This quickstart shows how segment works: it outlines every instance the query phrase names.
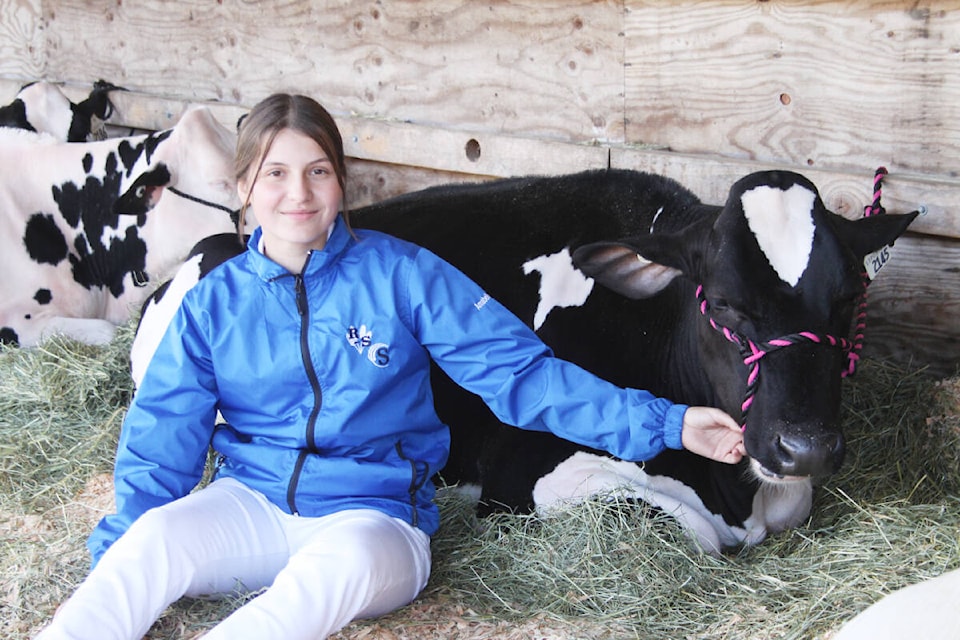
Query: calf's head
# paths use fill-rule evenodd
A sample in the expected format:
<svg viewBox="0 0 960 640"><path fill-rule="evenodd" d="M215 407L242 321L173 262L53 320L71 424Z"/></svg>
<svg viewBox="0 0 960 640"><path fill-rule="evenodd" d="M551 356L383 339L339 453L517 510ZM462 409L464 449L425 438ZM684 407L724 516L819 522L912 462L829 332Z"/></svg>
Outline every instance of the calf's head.
<svg viewBox="0 0 960 640"><path fill-rule="evenodd" d="M654 233L580 247L574 254L576 266L602 284L632 298L652 297L678 277L689 292L689 324L676 330L695 332L696 354L683 366L700 367L709 381L716 404L743 422L745 446L758 476L769 481L784 481L834 473L842 463L845 445L839 423L841 378L848 365L852 318L864 286L861 274L865 256L895 241L917 214L876 216L850 221L827 210L812 182L792 172L769 171L750 174L734 184L724 207L703 207L699 219L677 233Z"/></svg>

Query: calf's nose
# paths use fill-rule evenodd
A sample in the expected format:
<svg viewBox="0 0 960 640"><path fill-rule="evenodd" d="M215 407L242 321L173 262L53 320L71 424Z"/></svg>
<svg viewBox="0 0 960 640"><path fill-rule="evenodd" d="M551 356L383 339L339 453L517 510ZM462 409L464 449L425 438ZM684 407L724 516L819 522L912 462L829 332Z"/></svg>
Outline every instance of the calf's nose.
<svg viewBox="0 0 960 640"><path fill-rule="evenodd" d="M781 434L778 438L777 447L777 455L780 466L780 474L796 476L821 476L835 473L841 466L845 452L845 443L842 435L835 433L824 433L816 435Z"/></svg>

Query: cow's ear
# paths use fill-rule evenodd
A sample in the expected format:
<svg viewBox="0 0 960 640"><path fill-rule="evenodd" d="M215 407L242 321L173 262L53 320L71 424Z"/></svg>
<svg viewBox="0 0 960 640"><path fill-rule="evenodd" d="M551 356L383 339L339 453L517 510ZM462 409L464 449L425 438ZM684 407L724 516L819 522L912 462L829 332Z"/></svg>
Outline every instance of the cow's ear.
<svg viewBox="0 0 960 640"><path fill-rule="evenodd" d="M719 207L708 207L696 221L676 233L660 233L651 229L651 233L624 238L617 241L595 243L582 246L573 252L573 263L584 273L605 286L621 294L634 299L649 297L658 293L679 275L698 279L704 248L711 234Z"/></svg>
<svg viewBox="0 0 960 640"><path fill-rule="evenodd" d="M625 242L599 242L581 246L575 250L572 257L575 266L585 274L613 291L632 299L646 298L655 295L665 287L677 276L681 274L680 270L650 261L638 254L635 248Z"/></svg>
<svg viewBox="0 0 960 640"><path fill-rule="evenodd" d="M140 175L133 183L114 203L114 214L144 215L155 206L161 195L164 187L171 183L171 175L165 164L161 163L152 169Z"/></svg>
<svg viewBox="0 0 960 640"><path fill-rule="evenodd" d="M887 245L893 245L895 240L904 233L909 225L920 212L915 211L907 214L884 214L851 220L835 214L829 217L830 222L839 238L860 258L880 249Z"/></svg>

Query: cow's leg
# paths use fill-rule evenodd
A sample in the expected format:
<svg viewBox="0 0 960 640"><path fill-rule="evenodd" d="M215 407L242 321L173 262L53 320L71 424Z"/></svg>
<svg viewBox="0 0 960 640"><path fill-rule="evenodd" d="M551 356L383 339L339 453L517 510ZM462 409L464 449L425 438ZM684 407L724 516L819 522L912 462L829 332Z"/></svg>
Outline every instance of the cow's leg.
<svg viewBox="0 0 960 640"><path fill-rule="evenodd" d="M742 535L724 522L721 517L710 513L694 490L672 477L648 475L641 464L618 460L605 455L579 451L557 465L555 469L538 480L534 488L533 496L537 510L547 513L554 509L594 497L638 499L676 518L687 534L706 552L719 553L723 548L740 544Z"/></svg>

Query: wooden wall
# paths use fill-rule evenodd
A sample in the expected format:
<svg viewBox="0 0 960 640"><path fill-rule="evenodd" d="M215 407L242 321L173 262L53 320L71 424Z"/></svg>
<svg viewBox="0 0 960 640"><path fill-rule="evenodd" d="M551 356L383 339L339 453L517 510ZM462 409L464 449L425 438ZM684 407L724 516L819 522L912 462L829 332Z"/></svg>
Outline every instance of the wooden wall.
<svg viewBox="0 0 960 640"><path fill-rule="evenodd" d="M615 166L658 172L678 179L708 202L722 202L731 183L749 171L770 167L797 169L816 181L828 206L849 217L859 216L868 200L875 167L889 168L883 202L890 212L925 209L871 290L867 353L930 366L937 375L952 373L960 361L960 211L960 175L960 2L882 0L631 0L609 1L537 0L342 0L333 2L212 0L143 1L0 0L0 98L11 97L22 82L39 79L63 82L69 95L82 96L99 77L131 89L118 100L117 123L137 128L164 128L176 120L186 102L210 102L227 125L269 92L289 89L314 95L338 117L355 181L349 197L354 206L439 182Z"/></svg>

